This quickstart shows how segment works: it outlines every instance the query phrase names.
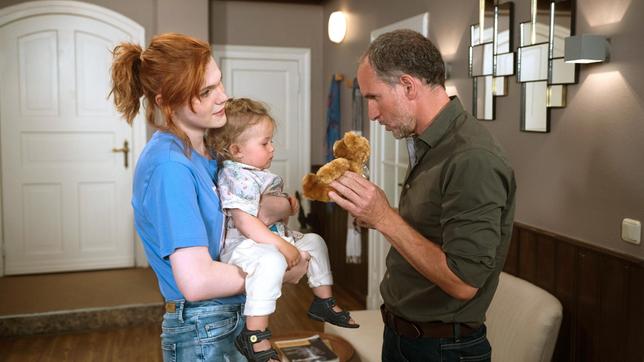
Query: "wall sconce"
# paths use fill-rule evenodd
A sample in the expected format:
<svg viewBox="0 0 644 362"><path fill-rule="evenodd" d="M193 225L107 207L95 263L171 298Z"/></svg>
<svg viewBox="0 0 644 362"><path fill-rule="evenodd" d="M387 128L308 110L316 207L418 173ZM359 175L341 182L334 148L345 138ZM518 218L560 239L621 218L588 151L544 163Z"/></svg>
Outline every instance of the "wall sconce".
<svg viewBox="0 0 644 362"><path fill-rule="evenodd" d="M608 51L608 43L605 37L599 35L583 34L585 35L572 36L565 38L565 63L576 63L583 64L601 62L605 61L607 59Z"/></svg>
<svg viewBox="0 0 644 362"><path fill-rule="evenodd" d="M329 17L328 28L328 35L330 40L335 43L341 43L345 36L347 28L346 19L345 15L340 11L336 11L331 13Z"/></svg>

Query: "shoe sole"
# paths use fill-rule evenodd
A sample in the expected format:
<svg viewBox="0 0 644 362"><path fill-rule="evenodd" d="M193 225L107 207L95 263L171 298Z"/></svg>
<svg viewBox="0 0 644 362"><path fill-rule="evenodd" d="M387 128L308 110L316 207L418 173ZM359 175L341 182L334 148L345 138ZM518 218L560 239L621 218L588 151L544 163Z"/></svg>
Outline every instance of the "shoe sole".
<svg viewBox="0 0 644 362"><path fill-rule="evenodd" d="M333 323L335 322L328 321L321 317L316 315L309 312L307 312L309 318L315 320L323 322L330 323L330 324L345 328L349 328L353 329L361 327L360 326L359 324L348 324L350 323L345 324Z"/></svg>

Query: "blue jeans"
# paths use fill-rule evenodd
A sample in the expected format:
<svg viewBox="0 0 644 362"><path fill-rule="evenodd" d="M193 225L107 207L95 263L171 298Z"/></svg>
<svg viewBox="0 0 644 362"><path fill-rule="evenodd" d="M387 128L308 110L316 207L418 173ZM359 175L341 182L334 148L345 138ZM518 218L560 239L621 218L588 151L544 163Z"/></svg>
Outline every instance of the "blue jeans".
<svg viewBox="0 0 644 362"><path fill-rule="evenodd" d="M425 337L413 339L398 335L391 329L385 325L383 337L382 362L401 362L405 361L440 362L467 361L491 361L491 347L486 337L486 328L484 324L476 331L466 337L454 338L439 338Z"/></svg>
<svg viewBox="0 0 644 362"><path fill-rule="evenodd" d="M236 349L234 345L234 340L244 327L244 319L241 313L243 305L239 304L217 304L211 301L195 302L176 301L176 310L172 313L167 311L164 315L162 326L161 343L164 362L199 361L222 361L241 362L246 360Z"/></svg>

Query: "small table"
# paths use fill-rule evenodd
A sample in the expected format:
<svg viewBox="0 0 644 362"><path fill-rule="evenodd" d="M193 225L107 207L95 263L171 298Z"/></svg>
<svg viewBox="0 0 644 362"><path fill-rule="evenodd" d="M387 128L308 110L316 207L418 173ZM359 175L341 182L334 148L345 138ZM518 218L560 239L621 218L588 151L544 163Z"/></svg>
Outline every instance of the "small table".
<svg viewBox="0 0 644 362"><path fill-rule="evenodd" d="M348 362L354 357L354 349L350 343L341 337L336 335L322 332L301 330L303 331L296 331L286 334L281 334L271 339L274 341L289 339L306 338L315 335L319 335L321 339L329 341L331 345L331 349L336 353L340 362Z"/></svg>

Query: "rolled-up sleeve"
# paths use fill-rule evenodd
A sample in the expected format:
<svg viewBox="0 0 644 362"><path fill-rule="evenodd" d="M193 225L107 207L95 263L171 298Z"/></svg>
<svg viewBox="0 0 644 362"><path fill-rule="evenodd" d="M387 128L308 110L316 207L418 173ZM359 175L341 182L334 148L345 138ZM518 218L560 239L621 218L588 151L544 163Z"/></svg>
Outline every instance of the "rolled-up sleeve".
<svg viewBox="0 0 644 362"><path fill-rule="evenodd" d="M471 149L455 155L444 170L441 182L441 192L443 196L441 223L443 230L443 240L442 249L446 253L448 266L456 275L469 285L478 288L482 287L490 274L495 269L496 253L501 240L501 221L503 209L507 202L510 171L502 160L486 150L480 149Z"/></svg>

